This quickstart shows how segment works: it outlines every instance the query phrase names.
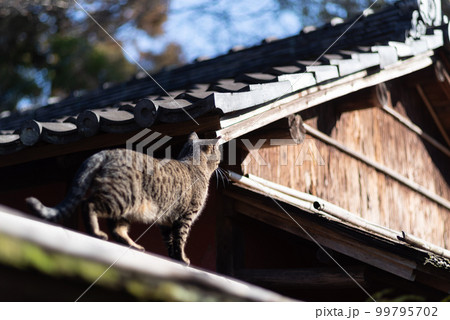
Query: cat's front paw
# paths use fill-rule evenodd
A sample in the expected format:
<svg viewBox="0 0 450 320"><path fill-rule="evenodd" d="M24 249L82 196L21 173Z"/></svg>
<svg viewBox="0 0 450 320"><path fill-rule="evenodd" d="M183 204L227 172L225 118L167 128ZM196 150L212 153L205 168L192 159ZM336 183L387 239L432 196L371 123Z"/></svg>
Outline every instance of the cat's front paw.
<svg viewBox="0 0 450 320"><path fill-rule="evenodd" d="M105 233L101 231L99 231L93 234L93 235L98 238L104 240L108 240L108 235Z"/></svg>
<svg viewBox="0 0 450 320"><path fill-rule="evenodd" d="M189 266L190 264L190 259L186 258L188 257L183 257L181 262L185 264L187 265L185 266Z"/></svg>
<svg viewBox="0 0 450 320"><path fill-rule="evenodd" d="M135 244L131 246L133 248L139 251L140 251L144 252L145 250L145 248L144 247L137 244Z"/></svg>

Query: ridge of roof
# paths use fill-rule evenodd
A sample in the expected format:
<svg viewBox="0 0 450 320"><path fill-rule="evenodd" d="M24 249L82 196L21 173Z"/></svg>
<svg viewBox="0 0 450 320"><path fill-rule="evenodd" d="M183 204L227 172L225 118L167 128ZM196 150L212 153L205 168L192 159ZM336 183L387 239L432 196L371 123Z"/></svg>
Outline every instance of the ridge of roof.
<svg viewBox="0 0 450 320"><path fill-rule="evenodd" d="M15 255L8 254L9 251L0 250L0 263L23 269L32 269L45 274L51 270L50 274L57 277L74 277L79 276L87 282L114 288L132 293L129 289L129 283L138 281L146 289L136 296L137 300L156 299L164 298L181 301L186 300L201 301L210 300L223 301L293 301L293 300L257 286L211 272L193 267L187 267L182 264L154 254L131 250L125 246L99 239L39 220L12 209L0 205L0 215L2 222L0 226L0 242L15 246ZM190 295L162 292L158 288L169 283L176 284L181 292L189 289ZM82 262L97 264L99 273L83 274ZM106 277L97 283L97 277L104 269L114 273L115 277ZM63 264L66 267L57 267L64 261L71 261L67 259L77 259L76 263ZM40 260L34 256L30 255L30 248L39 253Z"/></svg>

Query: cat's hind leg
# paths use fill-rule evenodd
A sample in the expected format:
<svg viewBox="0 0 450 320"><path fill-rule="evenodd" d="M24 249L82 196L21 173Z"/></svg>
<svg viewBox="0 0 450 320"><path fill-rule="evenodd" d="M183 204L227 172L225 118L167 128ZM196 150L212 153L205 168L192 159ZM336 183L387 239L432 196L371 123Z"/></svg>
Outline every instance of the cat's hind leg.
<svg viewBox="0 0 450 320"><path fill-rule="evenodd" d="M108 240L108 238L107 234L100 230L98 220L97 212L96 212L94 207L94 203L90 202L83 202L82 207L82 212L87 231L92 235L96 237L104 240Z"/></svg>
<svg viewBox="0 0 450 320"><path fill-rule="evenodd" d="M168 251L169 257L173 257L173 240L172 229L170 226L160 225L159 227L163 240L166 245Z"/></svg>
<svg viewBox="0 0 450 320"><path fill-rule="evenodd" d="M114 225L112 229L112 232L115 238L120 242L130 246L131 247L141 251L145 251L145 248L137 244L130 238L128 234L130 223L126 220L122 218L123 219L115 220L113 221Z"/></svg>

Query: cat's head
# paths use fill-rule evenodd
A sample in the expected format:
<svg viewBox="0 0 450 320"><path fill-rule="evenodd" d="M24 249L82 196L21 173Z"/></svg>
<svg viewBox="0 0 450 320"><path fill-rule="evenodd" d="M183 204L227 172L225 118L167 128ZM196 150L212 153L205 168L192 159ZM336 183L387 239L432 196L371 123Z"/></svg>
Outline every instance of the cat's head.
<svg viewBox="0 0 450 320"><path fill-rule="evenodd" d="M208 142L205 144L201 144L200 149L201 149L201 153L206 157L206 164L209 170L212 172L217 169L220 163L221 159L221 149L219 143L219 139L206 139L208 140L203 140L203 142Z"/></svg>
<svg viewBox="0 0 450 320"><path fill-rule="evenodd" d="M206 166L207 169L212 172L217 168L221 160L221 152L219 143L219 139L199 139L198 135L194 132L189 135L188 140L183 147L178 157L179 160L192 160L194 165Z"/></svg>

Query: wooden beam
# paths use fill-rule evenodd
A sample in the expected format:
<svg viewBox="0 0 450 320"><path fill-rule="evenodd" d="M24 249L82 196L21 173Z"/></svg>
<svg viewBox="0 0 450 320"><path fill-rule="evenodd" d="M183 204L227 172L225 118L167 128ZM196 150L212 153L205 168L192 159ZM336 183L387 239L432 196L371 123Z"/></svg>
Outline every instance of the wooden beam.
<svg viewBox="0 0 450 320"><path fill-rule="evenodd" d="M235 277L244 281L266 287L279 289L296 288L304 290L309 289L348 289L355 288L356 284L351 278L340 269L336 267L317 267L315 268L285 269L246 269L237 271ZM360 285L364 286L366 285L364 273L365 271L365 266L346 266L345 269Z"/></svg>
<svg viewBox="0 0 450 320"><path fill-rule="evenodd" d="M305 131L303 127L303 121L300 115L291 115L252 132L243 136L239 139L238 146L246 149L246 145L243 145L242 140L246 139L250 141L253 146L260 140L265 140L265 143L261 147L261 148L285 145L296 145L302 143L305 137Z"/></svg>
<svg viewBox="0 0 450 320"><path fill-rule="evenodd" d="M388 251L384 251L372 246L366 244L341 232L337 232L318 223L312 221L293 211L289 211L288 214L274 203L273 206L262 203L261 199L255 198L235 192L225 191L226 195L237 200L235 207L236 211L247 216L298 236L302 238L338 252L391 273L408 280L414 281L414 271L416 268L416 263Z"/></svg>
<svg viewBox="0 0 450 320"><path fill-rule="evenodd" d="M439 118L430 102L426 96L421 86L422 85L416 84L416 88L423 101L431 115L435 123L446 142L450 147L450 139L446 131L442 125L439 119Z"/></svg>

